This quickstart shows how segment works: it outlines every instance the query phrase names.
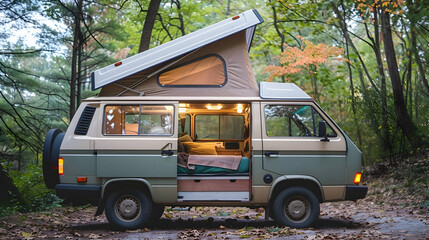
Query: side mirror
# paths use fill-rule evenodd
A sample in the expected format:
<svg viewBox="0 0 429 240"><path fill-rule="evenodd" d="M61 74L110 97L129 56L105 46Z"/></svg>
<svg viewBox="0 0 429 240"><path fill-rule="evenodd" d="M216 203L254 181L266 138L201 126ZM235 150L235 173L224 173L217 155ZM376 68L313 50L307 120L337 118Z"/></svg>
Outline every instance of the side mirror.
<svg viewBox="0 0 429 240"><path fill-rule="evenodd" d="M322 139L320 140L322 141L331 141L327 138L326 129L326 122L324 121L319 121L319 135L317 136L321 137L325 137Z"/></svg>

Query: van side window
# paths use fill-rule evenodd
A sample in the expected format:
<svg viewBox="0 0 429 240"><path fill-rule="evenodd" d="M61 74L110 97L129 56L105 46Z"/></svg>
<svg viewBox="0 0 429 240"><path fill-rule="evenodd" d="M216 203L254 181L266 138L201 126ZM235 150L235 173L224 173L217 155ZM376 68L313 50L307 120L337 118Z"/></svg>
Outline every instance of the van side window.
<svg viewBox="0 0 429 240"><path fill-rule="evenodd" d="M242 140L244 137L243 128L244 130L244 117L240 115L196 115L195 120L195 133L198 137L198 139L211 139L234 140Z"/></svg>
<svg viewBox="0 0 429 240"><path fill-rule="evenodd" d="M171 105L109 105L105 107L104 128L104 134L107 135L173 135L173 125L174 107Z"/></svg>
<svg viewBox="0 0 429 240"><path fill-rule="evenodd" d="M265 107L266 132L267 136L273 137L290 136L294 137L299 136L318 136L319 122L324 120L316 110L312 106L298 105L269 105ZM326 127L327 137L336 137L336 134L328 124Z"/></svg>

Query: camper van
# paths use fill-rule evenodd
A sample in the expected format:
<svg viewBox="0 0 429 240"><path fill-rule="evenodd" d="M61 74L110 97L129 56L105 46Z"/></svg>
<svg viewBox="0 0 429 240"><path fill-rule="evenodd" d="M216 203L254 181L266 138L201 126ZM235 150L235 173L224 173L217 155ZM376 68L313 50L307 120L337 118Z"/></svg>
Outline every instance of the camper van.
<svg viewBox="0 0 429 240"><path fill-rule="evenodd" d="M55 129L48 131L45 141L43 160L44 179L47 187L55 189L57 195L75 204L92 204L98 207L96 215L104 214L115 229L134 229L143 227L154 222L162 216L165 206L185 207L200 206L264 207L267 219L272 218L280 224L296 228L308 227L318 219L321 203L331 201L357 200L366 197L367 187L359 185L361 176L361 152L347 135L320 107L314 100L296 85L289 83L256 82L248 54L256 26L263 21L256 10L250 10L93 72L91 78L93 90L101 88L99 96L85 99L79 107L66 132Z"/></svg>

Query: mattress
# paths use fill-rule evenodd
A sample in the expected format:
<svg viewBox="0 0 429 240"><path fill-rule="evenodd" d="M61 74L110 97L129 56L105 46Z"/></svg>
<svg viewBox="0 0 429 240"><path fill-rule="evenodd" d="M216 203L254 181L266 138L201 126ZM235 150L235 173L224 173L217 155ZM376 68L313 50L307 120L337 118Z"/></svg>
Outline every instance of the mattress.
<svg viewBox="0 0 429 240"><path fill-rule="evenodd" d="M180 166L177 166L177 173L180 174L203 174L224 173L249 173L249 158L247 157L242 157L240 164L237 170L227 169L226 168L214 167L199 165L195 165L195 169L193 170L188 169Z"/></svg>

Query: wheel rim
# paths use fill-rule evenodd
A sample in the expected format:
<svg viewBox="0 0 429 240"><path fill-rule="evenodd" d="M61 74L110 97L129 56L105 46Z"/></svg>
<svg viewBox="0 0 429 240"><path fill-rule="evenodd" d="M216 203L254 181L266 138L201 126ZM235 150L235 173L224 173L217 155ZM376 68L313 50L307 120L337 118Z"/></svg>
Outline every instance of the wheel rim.
<svg viewBox="0 0 429 240"><path fill-rule="evenodd" d="M297 196L296 196L289 199L288 200L284 206L285 215L288 219L289 220L296 223L300 223L305 221L309 216L311 211L311 207L309 202L305 197Z"/></svg>
<svg viewBox="0 0 429 240"><path fill-rule="evenodd" d="M123 195L116 200L115 205L115 212L118 217L123 221L129 222L133 221L139 217L141 213L141 206L140 202L138 198L132 195Z"/></svg>

